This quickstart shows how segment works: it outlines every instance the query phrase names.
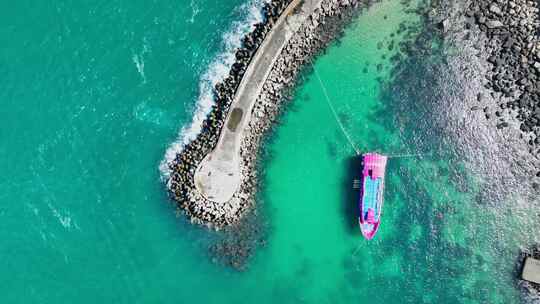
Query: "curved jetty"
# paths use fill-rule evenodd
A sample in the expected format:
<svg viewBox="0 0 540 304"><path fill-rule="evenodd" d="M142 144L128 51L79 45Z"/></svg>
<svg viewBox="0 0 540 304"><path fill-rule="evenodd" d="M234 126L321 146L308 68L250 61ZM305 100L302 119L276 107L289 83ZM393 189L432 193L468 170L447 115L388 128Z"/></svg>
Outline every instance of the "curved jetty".
<svg viewBox="0 0 540 304"><path fill-rule="evenodd" d="M218 143L214 150L205 157L195 172L195 185L197 189L205 198L218 203L225 203L231 200L234 194L238 189L241 181L240 170L240 148L245 128L249 122L253 107L265 81L282 49L294 33L322 0L306 1L301 5L301 0L294 0L284 11L252 59L238 88L231 106L232 110L224 121L225 128L222 129ZM294 15L293 10L301 9Z"/></svg>
<svg viewBox="0 0 540 304"><path fill-rule="evenodd" d="M345 22L359 4L357 0L305 0L279 1L273 0L263 7L264 21L254 26L254 31L244 37L242 47L236 51L236 62L232 65L229 76L215 86L214 96L216 102L203 124L202 131L195 140L187 144L168 165L172 172L167 184L172 197L193 222L217 229L236 223L253 204L257 181L256 160L262 137L276 119L284 98L284 90L293 84L300 69L314 54L330 42L341 30Z"/></svg>

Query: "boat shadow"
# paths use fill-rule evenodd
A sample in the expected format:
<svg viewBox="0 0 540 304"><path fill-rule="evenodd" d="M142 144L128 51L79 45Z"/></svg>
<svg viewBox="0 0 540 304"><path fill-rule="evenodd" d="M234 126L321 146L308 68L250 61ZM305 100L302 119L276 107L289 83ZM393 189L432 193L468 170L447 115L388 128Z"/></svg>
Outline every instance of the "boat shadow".
<svg viewBox="0 0 540 304"><path fill-rule="evenodd" d="M342 208L343 216L346 228L350 233L359 234L358 219L358 204L360 192L360 188L354 188L355 181L361 182L362 164L362 156L354 156L348 158L345 162L345 177L343 183L343 197Z"/></svg>

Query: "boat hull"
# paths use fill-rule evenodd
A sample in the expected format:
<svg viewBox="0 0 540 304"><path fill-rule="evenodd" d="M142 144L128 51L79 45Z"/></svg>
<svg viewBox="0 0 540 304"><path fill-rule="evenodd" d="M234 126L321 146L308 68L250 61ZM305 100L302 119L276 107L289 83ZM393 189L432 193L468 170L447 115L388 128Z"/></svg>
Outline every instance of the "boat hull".
<svg viewBox="0 0 540 304"><path fill-rule="evenodd" d="M384 200L384 185L387 157L383 155L375 153L368 153L363 155L362 183L360 195L359 210L359 223L360 229L364 237L368 240L373 239L377 232L380 226L382 211Z"/></svg>

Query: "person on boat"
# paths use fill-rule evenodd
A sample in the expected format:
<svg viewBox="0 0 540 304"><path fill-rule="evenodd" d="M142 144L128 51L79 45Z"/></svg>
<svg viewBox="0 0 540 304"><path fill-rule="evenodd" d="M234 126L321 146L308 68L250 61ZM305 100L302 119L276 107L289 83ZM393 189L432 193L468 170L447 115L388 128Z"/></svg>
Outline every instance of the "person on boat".
<svg viewBox="0 0 540 304"><path fill-rule="evenodd" d="M375 219L375 214L373 208L369 208L366 214L366 220L368 224L374 224L376 222Z"/></svg>

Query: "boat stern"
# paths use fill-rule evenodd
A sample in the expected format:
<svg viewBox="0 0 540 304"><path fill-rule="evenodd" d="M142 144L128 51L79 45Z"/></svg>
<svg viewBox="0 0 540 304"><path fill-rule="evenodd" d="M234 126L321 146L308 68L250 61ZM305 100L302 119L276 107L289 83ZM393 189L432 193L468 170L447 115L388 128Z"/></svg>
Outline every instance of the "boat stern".
<svg viewBox="0 0 540 304"><path fill-rule="evenodd" d="M373 223L363 222L360 220L359 219L359 224L361 232L365 239L370 240L374 239L373 238L377 232L379 226L379 222Z"/></svg>

